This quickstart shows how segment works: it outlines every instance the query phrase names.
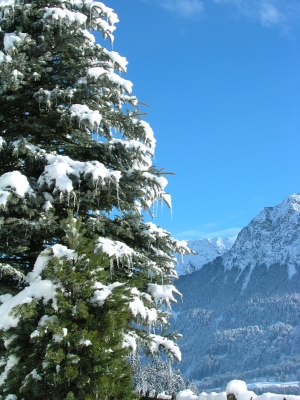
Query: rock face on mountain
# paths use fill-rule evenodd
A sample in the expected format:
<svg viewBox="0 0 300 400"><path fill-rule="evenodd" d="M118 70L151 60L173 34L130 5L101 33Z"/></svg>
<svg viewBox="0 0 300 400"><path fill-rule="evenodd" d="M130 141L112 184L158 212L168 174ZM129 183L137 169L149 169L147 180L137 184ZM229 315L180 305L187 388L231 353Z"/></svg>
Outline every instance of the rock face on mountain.
<svg viewBox="0 0 300 400"><path fill-rule="evenodd" d="M221 256L191 274L181 276L176 286L183 295L183 301L174 306L174 327L185 336L179 344L183 355L181 368L185 375L201 381L203 388L220 387L224 382L234 378L246 380L264 377L283 379L288 375L295 378L300 369L300 194L287 197L279 206L266 208L241 231L231 249Z"/></svg>
<svg viewBox="0 0 300 400"><path fill-rule="evenodd" d="M176 270L179 275L188 274L200 269L209 262L214 261L218 257L222 255L230 249L235 241L235 238L216 238L210 239L205 239L193 240L188 241L188 247L195 252L195 254L187 255L183 257L179 255L177 257L178 263L176 266Z"/></svg>

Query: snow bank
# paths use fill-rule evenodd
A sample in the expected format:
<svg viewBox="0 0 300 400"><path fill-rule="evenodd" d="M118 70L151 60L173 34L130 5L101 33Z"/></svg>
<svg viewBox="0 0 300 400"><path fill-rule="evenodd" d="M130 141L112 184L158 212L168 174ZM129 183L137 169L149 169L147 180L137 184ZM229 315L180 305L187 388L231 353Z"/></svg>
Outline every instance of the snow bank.
<svg viewBox="0 0 300 400"><path fill-rule="evenodd" d="M192 391L190 389L186 389L186 390L181 391L177 394L176 399L177 400L194 400L198 399L198 396L194 395Z"/></svg>
<svg viewBox="0 0 300 400"><path fill-rule="evenodd" d="M283 400L284 398L287 400L300 400L300 396L292 395L285 395L269 393L265 393L259 396L258 396L253 392L248 390L245 382L240 380L233 380L228 383L226 388L226 392L217 393L213 392L208 394L204 392L199 395L200 396L196 396L189 390L184 390L178 393L175 400L227 400L227 395L232 394L235 396L236 400L253 400L251 399L260 400Z"/></svg>

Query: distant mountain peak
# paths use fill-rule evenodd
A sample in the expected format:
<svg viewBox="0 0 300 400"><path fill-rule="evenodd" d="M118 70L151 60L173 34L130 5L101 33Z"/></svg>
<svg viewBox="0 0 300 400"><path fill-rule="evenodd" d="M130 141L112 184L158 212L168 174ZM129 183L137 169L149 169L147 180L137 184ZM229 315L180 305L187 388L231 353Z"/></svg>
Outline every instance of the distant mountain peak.
<svg viewBox="0 0 300 400"><path fill-rule="evenodd" d="M268 267L273 264L287 265L289 278L291 278L296 272L295 265L300 265L300 194L294 194L284 199L281 203L273 207L266 207L244 228L240 232L233 246L222 258L225 269L230 269L235 266L242 270L250 266L249 274L245 282L246 287L252 271L256 265L265 265Z"/></svg>
<svg viewBox="0 0 300 400"><path fill-rule="evenodd" d="M206 239L192 240L188 240L188 247L196 253L195 255L187 255L183 257L177 256L178 264L176 268L178 275L188 274L200 269L206 264L214 260L218 257L222 255L229 250L232 246L236 238L204 238Z"/></svg>

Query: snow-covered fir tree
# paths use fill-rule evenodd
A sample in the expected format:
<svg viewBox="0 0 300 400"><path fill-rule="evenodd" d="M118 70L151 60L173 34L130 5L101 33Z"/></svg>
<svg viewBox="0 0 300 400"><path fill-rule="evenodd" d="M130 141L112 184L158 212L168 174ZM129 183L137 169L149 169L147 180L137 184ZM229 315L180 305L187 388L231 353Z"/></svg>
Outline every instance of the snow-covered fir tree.
<svg viewBox="0 0 300 400"><path fill-rule="evenodd" d="M137 98L131 94L132 83L121 76L126 70L127 61L124 57L97 44L91 31L98 30L112 42L117 16L113 10L100 2L88 0L0 0L0 149L0 254L1 285L0 328L4 341L0 346L0 386L2 398L18 399L127 398L132 398L128 368L123 357L140 343L149 354L164 352L171 358L181 359L175 334L164 332L161 328L167 325L168 309L178 291L172 284L175 276L173 252L189 253L186 243L173 239L168 232L152 223L146 223L143 216L157 202L165 202L171 207L170 195L164 190L167 183L162 171L151 164L156 142L150 125L140 118Z"/></svg>
<svg viewBox="0 0 300 400"><path fill-rule="evenodd" d="M159 356L154 358L151 363L146 363L144 357L141 361L141 355L137 352L129 355L127 358L131 367L134 380L134 386L137 393L145 395L147 393L152 396L158 393L164 393L168 395L176 394L181 391L189 388L195 395L198 394L198 390L194 382L189 380L185 381L179 368L175 369L169 360L164 360Z"/></svg>

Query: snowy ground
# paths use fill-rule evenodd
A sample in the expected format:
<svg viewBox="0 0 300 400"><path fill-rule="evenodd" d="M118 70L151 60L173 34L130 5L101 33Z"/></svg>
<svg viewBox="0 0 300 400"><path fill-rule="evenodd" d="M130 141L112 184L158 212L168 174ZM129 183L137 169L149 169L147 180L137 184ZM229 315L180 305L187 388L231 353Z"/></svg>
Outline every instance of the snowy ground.
<svg viewBox="0 0 300 400"><path fill-rule="evenodd" d="M176 400L227 400L227 394L234 394L237 400L253 400L251 399L260 400L282 400L284 395L285 400L300 400L300 396L290 395L286 395L266 393L258 396L252 391L250 385L246 385L246 382L239 380L232 380L227 384L226 391L219 393L213 392L208 394L203 392L198 396L194 395L189 389L179 392L176 397ZM284 385L291 385L292 382L276 382L273 383L280 387ZM254 385L261 385L265 384L269 386L274 382L256 382ZM294 383L299 383L297 382L293 382ZM255 386L260 387L262 386Z"/></svg>
<svg viewBox="0 0 300 400"><path fill-rule="evenodd" d="M247 386L250 389L261 388L273 386L274 387L279 387L294 386L298 386L299 382L299 381L280 382L270 381L260 381L262 382L258 382L248 383Z"/></svg>

